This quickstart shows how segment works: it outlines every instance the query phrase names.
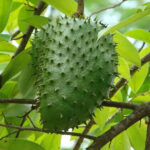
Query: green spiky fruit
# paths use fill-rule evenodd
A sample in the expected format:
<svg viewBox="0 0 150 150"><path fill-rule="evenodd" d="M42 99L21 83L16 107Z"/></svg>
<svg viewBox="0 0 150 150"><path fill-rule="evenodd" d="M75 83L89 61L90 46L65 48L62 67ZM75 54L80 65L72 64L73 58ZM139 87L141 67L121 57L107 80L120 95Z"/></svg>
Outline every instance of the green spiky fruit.
<svg viewBox="0 0 150 150"><path fill-rule="evenodd" d="M40 110L42 123L44 128L52 132L57 131L66 130L75 127L80 124L86 121L92 114L95 108L100 105L103 100L108 97L108 93L113 84L113 81L116 75L117 55L115 51L115 45L112 39L112 35L105 36L98 40L97 39L98 32L106 26L102 24L95 21L90 21L89 19L69 18L68 17L62 18L61 17L52 20L38 32L36 34L33 43L33 48L31 52L32 58L32 64L35 72L36 80L35 84L37 91L37 95L40 102Z"/></svg>

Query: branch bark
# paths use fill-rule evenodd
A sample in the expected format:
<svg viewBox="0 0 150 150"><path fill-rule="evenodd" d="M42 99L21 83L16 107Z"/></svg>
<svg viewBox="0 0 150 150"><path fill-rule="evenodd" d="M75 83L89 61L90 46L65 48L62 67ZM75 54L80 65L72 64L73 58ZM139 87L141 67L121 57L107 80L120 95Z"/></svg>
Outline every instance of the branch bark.
<svg viewBox="0 0 150 150"><path fill-rule="evenodd" d="M9 103L22 104L37 104L37 101L32 99L0 99L0 103Z"/></svg>
<svg viewBox="0 0 150 150"><path fill-rule="evenodd" d="M77 12L74 13L73 16L79 18L83 18L84 12L84 0L78 0L78 5Z"/></svg>
<svg viewBox="0 0 150 150"><path fill-rule="evenodd" d="M147 131L146 144L145 143L146 147L145 145L145 150L150 150L150 115L148 118Z"/></svg>
<svg viewBox="0 0 150 150"><path fill-rule="evenodd" d="M95 139L97 140L94 140L93 144L86 149L89 150L98 150L100 149L106 144L110 141L112 141L112 139L125 130L138 121L144 117L150 114L150 102L146 103L144 103L139 105L134 112L119 123L117 125L113 126L106 132L100 136Z"/></svg>

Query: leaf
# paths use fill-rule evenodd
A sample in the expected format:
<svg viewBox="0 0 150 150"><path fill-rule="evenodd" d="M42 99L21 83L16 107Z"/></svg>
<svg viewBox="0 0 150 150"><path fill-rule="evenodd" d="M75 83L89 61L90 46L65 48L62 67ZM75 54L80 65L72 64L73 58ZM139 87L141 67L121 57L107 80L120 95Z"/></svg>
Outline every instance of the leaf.
<svg viewBox="0 0 150 150"><path fill-rule="evenodd" d="M33 16L28 18L27 18L24 20L23 21L35 27L40 28L44 25L48 23L49 19L45 17L41 16Z"/></svg>
<svg viewBox="0 0 150 150"><path fill-rule="evenodd" d="M120 55L120 56L134 64L139 67L141 66L141 63L139 55L137 50L133 44L131 44L129 40L123 35L119 32L116 31L114 37L114 42L117 43L116 49L117 51Z"/></svg>
<svg viewBox="0 0 150 150"><path fill-rule="evenodd" d="M42 136L38 138L37 143L39 144L47 150L60 150L61 139L61 135L55 134L43 134Z"/></svg>
<svg viewBox="0 0 150 150"><path fill-rule="evenodd" d="M23 69L23 70L20 75L18 85L19 89L22 94L24 98L32 98L27 96L29 96L33 94L31 93L35 93L35 92L33 87L35 79L33 75L32 76L33 70L33 69L30 63Z"/></svg>
<svg viewBox="0 0 150 150"><path fill-rule="evenodd" d="M132 102L139 102L137 103L141 102L139 103L145 102L149 102L150 98L150 91L140 94L133 99L132 98Z"/></svg>
<svg viewBox="0 0 150 150"><path fill-rule="evenodd" d="M6 139L2 141L0 141L0 150L46 150L43 148L39 145L33 142L27 140L21 139Z"/></svg>
<svg viewBox="0 0 150 150"><path fill-rule="evenodd" d="M9 34L0 34L0 42L3 41L10 41L11 38Z"/></svg>
<svg viewBox="0 0 150 150"><path fill-rule="evenodd" d="M118 62L119 62L118 69L119 74L124 78L128 80L130 79L130 71L128 63L125 61L125 59L120 56L117 58L119 59Z"/></svg>
<svg viewBox="0 0 150 150"><path fill-rule="evenodd" d="M149 68L149 64L147 62L146 64L142 66L140 70L135 73L128 84L129 84L129 85L135 94L137 92L142 85L148 73ZM140 52L140 58L142 58L142 57L150 52L150 46L146 48Z"/></svg>
<svg viewBox="0 0 150 150"><path fill-rule="evenodd" d="M141 29L136 29L129 31L124 34L132 38L146 42L150 43L150 33L148 31Z"/></svg>
<svg viewBox="0 0 150 150"><path fill-rule="evenodd" d="M17 55L14 59L12 59L5 69L2 74L2 84L4 84L4 83L15 75L25 67L25 65L27 65L30 59L30 56L25 52L21 52L21 53Z"/></svg>
<svg viewBox="0 0 150 150"><path fill-rule="evenodd" d="M108 149L113 150L130 150L131 148L131 147L128 135L127 136L127 132L123 131L125 132L123 132L116 137L112 140L111 144L109 144L109 143L102 148L102 150L110 150Z"/></svg>
<svg viewBox="0 0 150 150"><path fill-rule="evenodd" d="M0 33L3 31L7 23L11 9L12 5L12 0L0 0Z"/></svg>
<svg viewBox="0 0 150 150"><path fill-rule="evenodd" d="M142 85L148 73L149 65L150 64L145 64L145 65L141 67L141 69L134 74L128 84L129 84L129 85L134 93L138 93L137 92Z"/></svg>
<svg viewBox="0 0 150 150"><path fill-rule="evenodd" d="M77 11L77 3L73 0L62 0L64 1L56 0L43 0L48 3L63 13L69 16L70 16Z"/></svg>
<svg viewBox="0 0 150 150"><path fill-rule="evenodd" d="M0 63L7 62L11 59L11 56L7 55L0 55Z"/></svg>
<svg viewBox="0 0 150 150"><path fill-rule="evenodd" d="M96 109L94 113L95 113L95 115L94 119L97 125L99 125L100 129L103 129L104 126L107 119L108 119L109 113L109 108L103 108L100 110L101 109Z"/></svg>
<svg viewBox="0 0 150 150"><path fill-rule="evenodd" d="M24 22L23 20L24 20L32 16L33 16L33 11L28 11L32 8L27 7L29 6L25 6L21 8L19 12L18 19L18 24L21 31L21 32L25 33L26 30L28 26L28 23Z"/></svg>
<svg viewBox="0 0 150 150"><path fill-rule="evenodd" d="M138 20L144 17L145 16L150 14L150 9L146 10L143 10L145 11L139 12L122 21L116 25L107 29L104 31L103 30L101 34L101 31L99 34L99 38L109 33L112 33L117 30L130 24L133 23Z"/></svg>
<svg viewBox="0 0 150 150"><path fill-rule="evenodd" d="M16 51L16 47L10 43L6 41L1 41L0 44L0 51L7 52L15 52Z"/></svg>
<svg viewBox="0 0 150 150"><path fill-rule="evenodd" d="M140 120L142 121L138 122L130 127L129 129L128 127L127 133L128 135L133 148L136 150L143 150L145 149L146 129L147 126L144 122L144 120Z"/></svg>
<svg viewBox="0 0 150 150"><path fill-rule="evenodd" d="M123 101L122 95L120 90L118 90L115 94L111 99L111 100L116 101Z"/></svg>

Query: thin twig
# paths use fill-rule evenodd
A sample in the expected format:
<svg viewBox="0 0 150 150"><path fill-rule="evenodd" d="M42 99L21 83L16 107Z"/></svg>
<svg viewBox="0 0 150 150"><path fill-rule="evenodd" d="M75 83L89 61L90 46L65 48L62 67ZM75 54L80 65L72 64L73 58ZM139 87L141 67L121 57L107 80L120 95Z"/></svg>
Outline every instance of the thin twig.
<svg viewBox="0 0 150 150"><path fill-rule="evenodd" d="M0 138L0 140L6 139L5 138L10 136L11 135L16 133L18 131L15 131L11 132L8 134Z"/></svg>
<svg viewBox="0 0 150 150"><path fill-rule="evenodd" d="M83 131L82 134L86 135L89 131L91 127L94 123L94 121L92 118L88 123L86 127ZM74 150L79 150L80 147L84 139L85 138L80 136L75 145L73 149Z"/></svg>
<svg viewBox="0 0 150 150"><path fill-rule="evenodd" d="M13 40L20 32L20 30L18 30L11 35L11 40Z"/></svg>
<svg viewBox="0 0 150 150"><path fill-rule="evenodd" d="M29 116L28 114L27 117L31 123L34 128L37 128L34 124L32 120Z"/></svg>
<svg viewBox="0 0 150 150"><path fill-rule="evenodd" d="M94 15L103 11L114 8L119 6L126 1L128 0L122 0L122 1L114 5L104 8L103 8L92 13L89 17L89 18Z"/></svg>
<svg viewBox="0 0 150 150"><path fill-rule="evenodd" d="M24 37L24 35L20 36L16 38L11 39L13 40L18 40Z"/></svg>
<svg viewBox="0 0 150 150"><path fill-rule="evenodd" d="M18 129L22 131L35 131L39 132L50 133L48 130L37 128L33 128L23 127L11 125L5 124L0 124L1 127L5 127L9 128ZM88 139L93 140L95 140L97 138L92 136L87 135L79 134L81 133L67 132L53 132L53 133L65 135L80 136L81 136Z"/></svg>
<svg viewBox="0 0 150 150"><path fill-rule="evenodd" d="M78 0L78 4L77 13L76 11L73 15L74 17L83 18L84 12L84 0Z"/></svg>
<svg viewBox="0 0 150 150"><path fill-rule="evenodd" d="M138 51L138 52L142 52L141 51L144 47L146 43L144 41Z"/></svg>
<svg viewBox="0 0 150 150"><path fill-rule="evenodd" d="M19 54L19 53L23 51L26 46L27 43L34 29L34 27L29 25L26 32L25 31L24 37L23 37L21 42L13 57L13 58ZM45 3L44 2L40 0L38 4L37 9L35 11L34 15L40 15L44 9L45 7Z"/></svg>
<svg viewBox="0 0 150 150"><path fill-rule="evenodd" d="M20 126L21 128L24 124L26 120L26 118L29 114L30 113L35 109L31 107L31 110L30 110L26 113L25 114L23 117L22 121L21 122ZM16 135L16 138L18 138L21 131L20 129L19 129Z"/></svg>
<svg viewBox="0 0 150 150"><path fill-rule="evenodd" d="M150 150L150 115L148 118L147 131L146 142L145 146L145 150Z"/></svg>

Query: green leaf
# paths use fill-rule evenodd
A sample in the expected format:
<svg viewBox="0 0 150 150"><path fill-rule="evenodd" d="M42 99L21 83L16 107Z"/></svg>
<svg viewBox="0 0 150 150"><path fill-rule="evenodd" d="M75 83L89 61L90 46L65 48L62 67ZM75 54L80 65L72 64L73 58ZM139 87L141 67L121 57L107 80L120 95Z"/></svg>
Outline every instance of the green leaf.
<svg viewBox="0 0 150 150"><path fill-rule="evenodd" d="M19 139L4 139L6 140L0 141L0 150L45 150L44 148L37 144L27 140Z"/></svg>
<svg viewBox="0 0 150 150"><path fill-rule="evenodd" d="M143 150L145 149L146 129L147 126L144 122L144 120L140 120L142 121L138 122L130 127L127 131L129 138L133 148L136 150Z"/></svg>
<svg viewBox="0 0 150 150"><path fill-rule="evenodd" d="M24 22L23 20L24 20L32 16L33 16L33 11L28 11L32 8L27 7L29 6L25 6L21 8L19 12L18 19L18 24L21 31L21 32L25 33L26 30L28 26L28 23Z"/></svg>
<svg viewBox="0 0 150 150"><path fill-rule="evenodd" d="M30 98L32 97L29 97L33 95L34 97L35 92L33 87L35 79L33 75L32 76L33 70L33 69L31 65L32 64L28 64L23 70L20 75L18 84L19 90L25 99L26 98Z"/></svg>
<svg viewBox="0 0 150 150"><path fill-rule="evenodd" d="M128 80L130 79L130 71L128 63L125 61L125 59L120 56L118 58L119 65L118 66L118 71L121 76L122 77Z"/></svg>
<svg viewBox="0 0 150 150"><path fill-rule="evenodd" d="M134 74L128 84L129 84L129 85L134 93L138 93L137 92L142 85L148 73L149 65L150 64L145 64L145 65L141 67L141 69Z"/></svg>
<svg viewBox="0 0 150 150"><path fill-rule="evenodd" d="M99 125L100 129L103 129L104 126L107 119L108 119L109 115L109 108L103 108L100 110L101 109L96 109L94 113L95 113L95 115L94 119L97 125Z"/></svg>
<svg viewBox="0 0 150 150"><path fill-rule="evenodd" d="M28 18L27 18L24 20L23 21L37 28L40 28L44 25L48 23L49 19L45 17L41 16L33 16Z"/></svg>
<svg viewBox="0 0 150 150"><path fill-rule="evenodd" d="M102 148L102 150L110 150L108 149L113 150L131 150L131 147L128 135L127 136L127 132L123 131L125 132L123 132L116 137L112 140L111 144L109 144L109 143Z"/></svg>
<svg viewBox="0 0 150 150"><path fill-rule="evenodd" d="M61 135L55 134L43 134L41 137L40 136L36 142L46 149L47 150L60 150L61 139Z"/></svg>
<svg viewBox="0 0 150 150"><path fill-rule="evenodd" d="M3 41L10 41L11 38L9 34L0 34L0 42Z"/></svg>
<svg viewBox="0 0 150 150"><path fill-rule="evenodd" d="M4 54L0 55L0 63L7 62L11 59L11 56L7 55L2 55Z"/></svg>
<svg viewBox="0 0 150 150"><path fill-rule="evenodd" d="M112 33L117 30L130 24L133 23L138 20L144 17L145 16L150 14L150 9L146 9L148 10L145 10L141 12L139 12L122 21L116 25L105 30L99 33L99 39L102 35L103 36L109 33Z"/></svg>
<svg viewBox="0 0 150 150"><path fill-rule="evenodd" d="M10 43L6 41L1 41L0 44L0 51L7 52L15 52L16 51L16 47Z"/></svg>
<svg viewBox="0 0 150 150"><path fill-rule="evenodd" d="M120 56L134 64L139 67L141 66L141 63L139 55L137 50L133 44L131 43L130 42L126 37L119 32L116 31L114 37L114 42L117 43L116 49L117 51L120 55Z"/></svg>
<svg viewBox="0 0 150 150"><path fill-rule="evenodd" d="M115 93L115 94L111 99L111 100L116 101L123 101L122 95L120 90Z"/></svg>
<svg viewBox="0 0 150 150"><path fill-rule="evenodd" d="M69 16L70 16L76 12L77 10L77 3L73 0L62 0L64 1L56 0L43 0L48 3L60 11Z"/></svg>
<svg viewBox="0 0 150 150"><path fill-rule="evenodd" d="M3 31L7 23L11 9L12 5L12 0L0 0L0 33Z"/></svg>
<svg viewBox="0 0 150 150"><path fill-rule="evenodd" d="M127 32L124 34L132 38L146 42L150 43L150 33L148 31L141 29L136 29L132 30L128 32Z"/></svg>
<svg viewBox="0 0 150 150"><path fill-rule="evenodd" d="M149 68L149 64L148 63L144 65L143 65L140 70L135 73L128 84L129 84L129 85L135 94L137 92L142 85L148 73ZM142 57L150 52L150 46L147 47L143 50L140 52L140 58L142 58Z"/></svg>
<svg viewBox="0 0 150 150"><path fill-rule="evenodd" d="M28 63L30 59L29 53L28 55L26 52L21 52L21 53L17 55L14 59L12 59L5 69L2 74L2 84L4 84L4 83L15 75L25 67Z"/></svg>

